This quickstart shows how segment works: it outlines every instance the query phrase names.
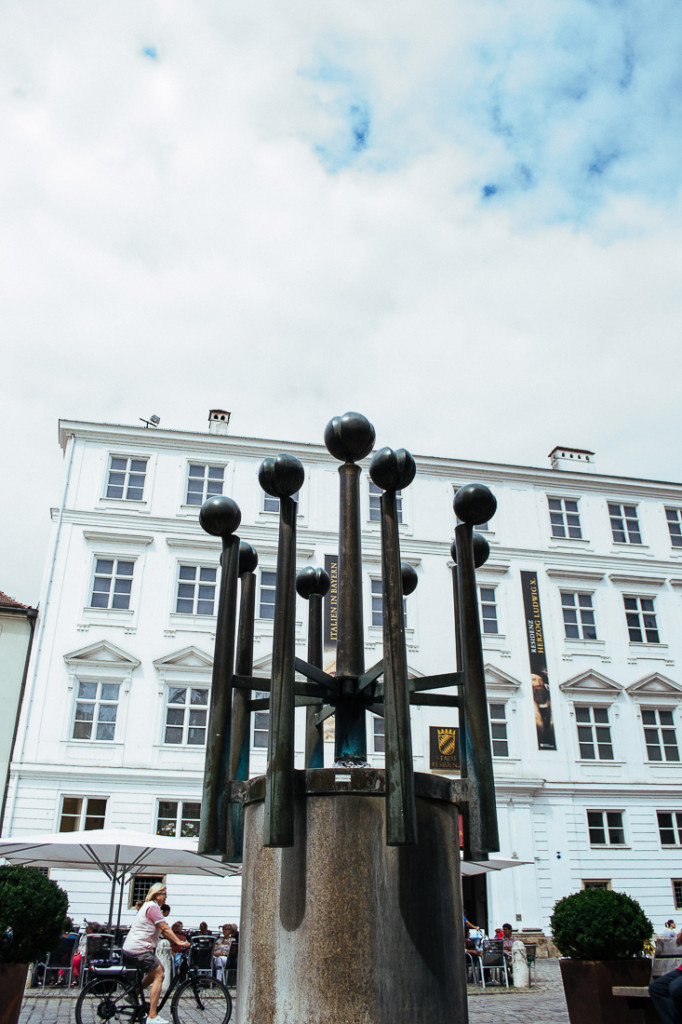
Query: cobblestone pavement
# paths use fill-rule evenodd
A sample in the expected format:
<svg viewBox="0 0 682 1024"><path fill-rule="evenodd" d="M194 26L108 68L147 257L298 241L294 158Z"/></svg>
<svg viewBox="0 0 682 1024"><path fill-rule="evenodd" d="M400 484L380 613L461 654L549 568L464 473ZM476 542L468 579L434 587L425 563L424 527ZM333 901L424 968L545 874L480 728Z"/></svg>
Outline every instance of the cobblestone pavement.
<svg viewBox="0 0 682 1024"><path fill-rule="evenodd" d="M569 1024L560 973L558 960L538 960L537 965L537 983L527 990L508 990L504 987L488 987L484 992L479 988L469 987L469 1024ZM73 1024L75 1000L79 990L67 993L39 992L30 989L24 998L19 1024ZM238 1024L234 1014L229 1024Z"/></svg>

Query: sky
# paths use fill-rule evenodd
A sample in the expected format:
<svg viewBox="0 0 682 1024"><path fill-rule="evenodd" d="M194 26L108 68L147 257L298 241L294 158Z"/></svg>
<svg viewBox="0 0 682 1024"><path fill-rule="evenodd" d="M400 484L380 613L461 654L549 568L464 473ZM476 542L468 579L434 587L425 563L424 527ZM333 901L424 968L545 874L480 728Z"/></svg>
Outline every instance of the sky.
<svg viewBox="0 0 682 1024"><path fill-rule="evenodd" d="M64 0L5 0L0 13L0 338L0 390L4 436L0 451L0 589L26 604L37 604L49 537L49 508L59 503L64 465L57 440L58 418L134 424L156 413L167 428L205 430L209 408L230 409L234 434L319 442L330 416L356 408L376 424L377 442L425 454L543 466L555 444L593 449L601 472L670 480L682 479L679 455L682 296L682 6L675 0L272 0L248 4L225 0L122 0L106 5Z"/></svg>

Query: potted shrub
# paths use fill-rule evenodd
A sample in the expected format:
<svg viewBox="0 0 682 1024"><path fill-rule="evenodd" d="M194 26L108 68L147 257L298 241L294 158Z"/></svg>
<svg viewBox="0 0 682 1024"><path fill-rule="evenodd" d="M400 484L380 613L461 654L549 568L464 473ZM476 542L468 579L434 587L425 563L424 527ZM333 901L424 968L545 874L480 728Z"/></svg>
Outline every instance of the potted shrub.
<svg viewBox="0 0 682 1024"><path fill-rule="evenodd" d="M63 930L68 904L66 893L35 868L9 865L0 867L0 1024L17 1024L29 963L41 958L57 946Z"/></svg>
<svg viewBox="0 0 682 1024"><path fill-rule="evenodd" d="M554 944L563 955L560 964L570 1024L641 1024L641 1010L628 1008L626 1000L613 996L611 990L614 985L648 986L651 973L651 962L643 951L653 932L653 927L638 902L624 893L601 889L586 889L560 899L555 905L550 921Z"/></svg>

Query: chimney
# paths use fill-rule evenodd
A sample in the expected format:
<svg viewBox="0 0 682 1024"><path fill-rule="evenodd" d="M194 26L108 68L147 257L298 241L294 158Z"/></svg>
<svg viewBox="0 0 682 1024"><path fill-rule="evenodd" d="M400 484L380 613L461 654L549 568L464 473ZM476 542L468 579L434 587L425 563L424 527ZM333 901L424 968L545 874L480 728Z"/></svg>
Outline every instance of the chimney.
<svg viewBox="0 0 682 1024"><path fill-rule="evenodd" d="M595 470L595 453L587 450L564 446L557 446L550 452L551 468L554 470L591 472Z"/></svg>
<svg viewBox="0 0 682 1024"><path fill-rule="evenodd" d="M209 433L219 435L227 435L228 431L231 413L228 411L217 409L212 409L209 414Z"/></svg>

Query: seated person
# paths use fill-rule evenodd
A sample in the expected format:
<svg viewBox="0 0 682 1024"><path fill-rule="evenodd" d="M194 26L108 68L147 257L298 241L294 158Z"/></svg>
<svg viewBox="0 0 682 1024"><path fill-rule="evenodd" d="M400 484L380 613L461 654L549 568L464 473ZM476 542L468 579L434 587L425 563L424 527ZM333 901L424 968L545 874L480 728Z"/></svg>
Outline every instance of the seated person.
<svg viewBox="0 0 682 1024"><path fill-rule="evenodd" d="M512 925L506 922L502 927L503 948L506 954L510 957L511 955L512 947L514 942Z"/></svg>
<svg viewBox="0 0 682 1024"><path fill-rule="evenodd" d="M471 954L473 956L481 956L481 950L476 945L475 941L470 935L470 929L467 925L465 929L465 946L466 952Z"/></svg>
<svg viewBox="0 0 682 1024"><path fill-rule="evenodd" d="M184 932L184 927L182 921L177 921L170 927L175 937L175 941L171 940L171 950L174 956L174 962L177 966L180 961L180 954L182 949L185 948L183 944L187 942L187 938Z"/></svg>
<svg viewBox="0 0 682 1024"><path fill-rule="evenodd" d="M682 1020L682 965L659 977L652 980L649 986L649 994L653 1005L661 1021L667 1024L676 1024ZM675 941L677 946L682 946L682 929L677 934Z"/></svg>
<svg viewBox="0 0 682 1024"><path fill-rule="evenodd" d="M676 935L677 931L675 921L672 919L670 919L665 922L665 926L662 937L666 940L674 939Z"/></svg>
<svg viewBox="0 0 682 1024"><path fill-rule="evenodd" d="M207 923L204 921L202 921L199 926L199 936L204 936L209 937L211 933L209 932Z"/></svg>
<svg viewBox="0 0 682 1024"><path fill-rule="evenodd" d="M216 969L216 975L219 981L225 981L225 973L227 969L228 959L233 941L231 924L223 924L221 931L221 935L218 939L214 951L214 962Z"/></svg>

